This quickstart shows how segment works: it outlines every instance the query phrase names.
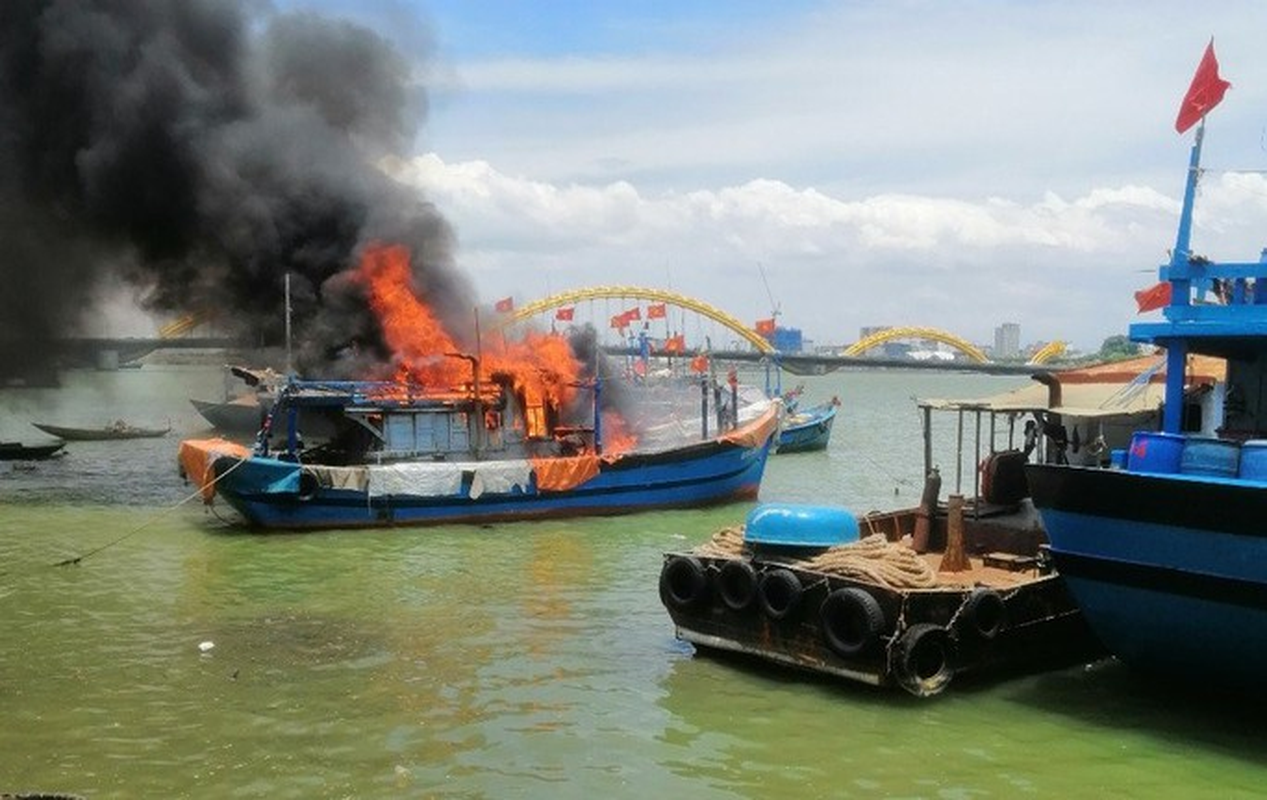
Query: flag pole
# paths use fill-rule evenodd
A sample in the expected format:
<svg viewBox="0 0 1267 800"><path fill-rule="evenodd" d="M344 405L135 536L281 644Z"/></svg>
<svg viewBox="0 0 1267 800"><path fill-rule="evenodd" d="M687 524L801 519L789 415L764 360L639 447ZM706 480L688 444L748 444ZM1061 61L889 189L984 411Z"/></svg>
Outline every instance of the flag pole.
<svg viewBox="0 0 1267 800"><path fill-rule="evenodd" d="M1172 308L1190 306L1190 292L1193 276L1190 244L1193 210L1196 191L1200 176L1200 160L1206 119L1203 115L1197 128L1191 154L1176 242L1169 265L1162 270L1162 278L1171 282L1171 306L1162 312L1173 322ZM1162 431L1177 434L1181 432L1183 408L1182 402L1188 349L1184 339L1177 338L1166 341L1166 398L1181 398L1164 403Z"/></svg>

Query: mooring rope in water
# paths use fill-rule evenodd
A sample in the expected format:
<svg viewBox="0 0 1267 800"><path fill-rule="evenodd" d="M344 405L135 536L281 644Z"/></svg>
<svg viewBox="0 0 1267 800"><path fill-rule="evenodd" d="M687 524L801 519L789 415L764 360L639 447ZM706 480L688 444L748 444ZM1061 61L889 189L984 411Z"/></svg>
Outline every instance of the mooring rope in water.
<svg viewBox="0 0 1267 800"><path fill-rule="evenodd" d="M913 487L918 485L917 481L908 478L900 477L873 458L863 453L857 453L863 460L870 464L873 468L891 479L894 483L894 495L899 493L898 486L903 485L909 487Z"/></svg>
<svg viewBox="0 0 1267 800"><path fill-rule="evenodd" d="M240 458L229 468L208 483L201 486L194 492L173 505L158 511L145 521L123 535L113 540L73 558L66 559L51 566L58 567L81 563L85 559L125 540L139 532L167 514L194 499L202 495L207 488L214 485L235 470L249 459L249 455Z"/></svg>

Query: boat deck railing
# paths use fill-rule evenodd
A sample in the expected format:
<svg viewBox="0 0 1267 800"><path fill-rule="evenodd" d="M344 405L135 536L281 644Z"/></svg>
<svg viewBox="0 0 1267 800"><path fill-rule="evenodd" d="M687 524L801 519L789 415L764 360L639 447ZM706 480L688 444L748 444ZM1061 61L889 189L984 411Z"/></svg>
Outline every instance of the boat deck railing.
<svg viewBox="0 0 1267 800"><path fill-rule="evenodd" d="M379 408L404 408L421 405L450 406L466 404L474 401L473 392L468 388L441 390L416 384L393 381L323 381L291 379L283 388L282 397L286 403L296 406L373 406ZM482 403L495 403L500 397L500 389L483 391Z"/></svg>
<svg viewBox="0 0 1267 800"><path fill-rule="evenodd" d="M1199 256L1180 257L1161 267L1159 272L1161 279L1170 283L1171 295L1169 304L1163 307L1164 321L1134 323L1130 329L1131 339L1138 341L1149 341L1161 344L1170 339L1242 339L1267 336L1267 249L1257 262L1215 262Z"/></svg>

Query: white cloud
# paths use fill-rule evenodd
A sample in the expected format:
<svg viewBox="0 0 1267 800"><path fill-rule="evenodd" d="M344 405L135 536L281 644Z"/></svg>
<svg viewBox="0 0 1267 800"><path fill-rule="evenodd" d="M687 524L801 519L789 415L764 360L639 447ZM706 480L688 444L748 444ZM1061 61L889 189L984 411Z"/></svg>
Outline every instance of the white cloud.
<svg viewBox="0 0 1267 800"><path fill-rule="evenodd" d="M1254 167L1262 163L1258 109L1267 104L1267 63L1257 57L1267 4L1238 0L1204 8L1197 27L1189 4L1173 0L1141 5L1131 2L942 3L908 0L828 5L814 14L770 20L760 31L702 42L695 51L649 44L643 52L499 57L447 65L457 81L439 86L424 156L396 162L391 171L426 192L458 227L462 261L487 297L514 292L528 299L580 286L619 282L671 286L751 320L769 313L759 262L789 323L820 341L848 342L863 324L927 324L984 342L1002 321L1020 322L1026 339L1064 338L1090 349L1136 320L1132 293L1152 283L1172 244L1191 136L1174 135L1173 118L1209 35L1215 33L1224 76L1234 84L1207 131L1205 163ZM1267 194L1260 176L1209 173L1203 187L1194 244L1214 257L1239 260L1255 256Z"/></svg>
<svg viewBox="0 0 1267 800"><path fill-rule="evenodd" d="M769 314L757 264L762 264L789 323L820 342L850 342L862 324L917 324L938 326L975 341L989 341L996 324L1019 320L1028 339L1070 338L1084 348L1096 348L1104 337L1123 332L1133 317L1132 292L1147 285L1173 238L1178 201L1143 186L1100 188L1068 201L1050 193L1029 204L993 197L977 201L899 194L878 194L850 201L767 178L716 190L646 195L627 182L563 186L503 174L486 162L448 163L433 153L406 161L384 162L384 169L401 181L420 188L456 225L460 240L459 258L487 298L513 292L526 301L568 289L623 282L672 289L724 308L743 320ZM1249 193L1267 206L1267 187L1260 176L1228 176L1203 188L1204 203L1216 209ZM1219 235L1248 234L1247 221L1238 219Z"/></svg>

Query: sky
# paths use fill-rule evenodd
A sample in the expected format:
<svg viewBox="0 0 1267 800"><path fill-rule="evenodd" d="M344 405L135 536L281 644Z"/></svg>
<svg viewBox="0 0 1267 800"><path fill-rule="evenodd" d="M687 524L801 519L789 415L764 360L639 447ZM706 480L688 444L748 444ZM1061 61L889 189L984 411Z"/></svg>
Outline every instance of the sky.
<svg viewBox="0 0 1267 800"><path fill-rule="evenodd" d="M1152 285L1173 241L1193 132L1176 134L1174 118L1205 47L1212 38L1230 92L1208 120L1193 250L1217 260L1252 261L1267 242L1267 61L1259 57L1267 5L1260 2L909 0L843 2L723 0L543 2L443 0L274 0L279 5L350 18L383 34L413 60L428 114L411 151L384 156L381 167L431 200L457 231L457 260L487 304L510 295L520 304L573 288L627 283L688 294L752 323L772 313L819 345L851 343L864 325L929 325L986 345L1002 322L1020 323L1022 343L1059 339L1088 352L1140 319L1132 293Z"/></svg>

